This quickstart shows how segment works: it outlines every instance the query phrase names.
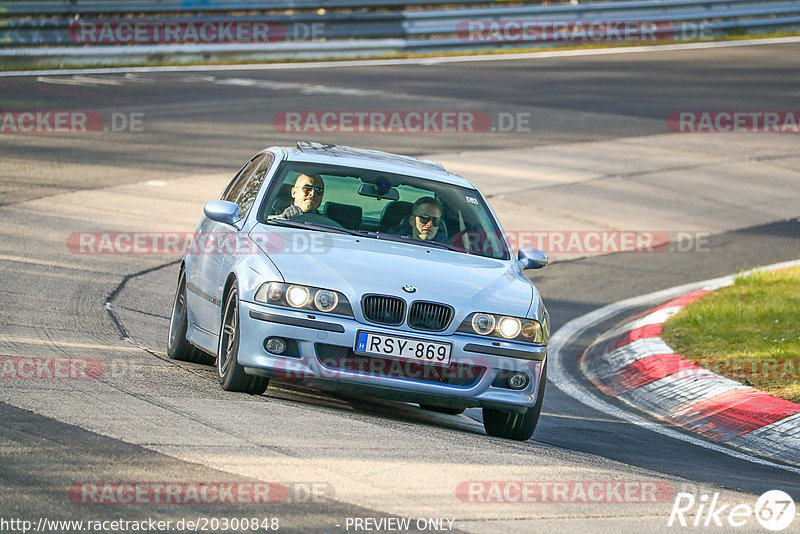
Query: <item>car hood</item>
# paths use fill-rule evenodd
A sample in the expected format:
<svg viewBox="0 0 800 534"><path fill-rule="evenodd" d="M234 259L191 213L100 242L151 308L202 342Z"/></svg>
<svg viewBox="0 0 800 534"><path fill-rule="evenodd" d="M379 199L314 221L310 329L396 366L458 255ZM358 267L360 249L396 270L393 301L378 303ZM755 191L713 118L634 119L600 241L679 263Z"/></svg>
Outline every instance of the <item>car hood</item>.
<svg viewBox="0 0 800 534"><path fill-rule="evenodd" d="M534 299L538 294L532 283L519 272L514 263L436 248L384 240L323 232L287 229L261 225L260 231L276 232L282 245L265 251L287 282L337 290L345 294L355 309L363 294L371 293L398 296L408 301L419 300L439 302L452 305L460 317L474 311L526 316ZM413 294L402 291L405 285L415 286L416 290Z"/></svg>

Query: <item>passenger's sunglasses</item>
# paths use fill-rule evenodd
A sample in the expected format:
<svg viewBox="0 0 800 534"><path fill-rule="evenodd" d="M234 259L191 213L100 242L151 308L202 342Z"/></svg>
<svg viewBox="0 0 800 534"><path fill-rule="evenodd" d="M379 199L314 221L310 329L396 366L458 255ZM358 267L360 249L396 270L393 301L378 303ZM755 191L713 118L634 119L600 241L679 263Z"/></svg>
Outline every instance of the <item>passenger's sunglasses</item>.
<svg viewBox="0 0 800 534"><path fill-rule="evenodd" d="M440 222L440 218L438 217L423 215L416 215L417 218L421 221L423 225L428 225L426 224L430 223L434 226L439 226Z"/></svg>
<svg viewBox="0 0 800 534"><path fill-rule="evenodd" d="M322 195L324 192L324 188L318 186L304 185L301 188L305 194L310 194L312 190L317 194L318 194Z"/></svg>

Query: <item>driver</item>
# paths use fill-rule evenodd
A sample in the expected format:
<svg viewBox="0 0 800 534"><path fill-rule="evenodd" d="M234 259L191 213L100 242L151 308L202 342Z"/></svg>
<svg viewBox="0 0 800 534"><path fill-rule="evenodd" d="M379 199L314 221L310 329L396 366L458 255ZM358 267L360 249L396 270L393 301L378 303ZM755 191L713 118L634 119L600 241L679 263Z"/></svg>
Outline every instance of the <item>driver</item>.
<svg viewBox="0 0 800 534"><path fill-rule="evenodd" d="M295 183L290 192L293 201L292 205L288 206L277 218L288 219L292 219L303 216L301 220L313 223L342 228L339 223L321 214L318 210L323 198L324 192L324 183L320 176L313 174L300 174L296 179Z"/></svg>
<svg viewBox="0 0 800 534"><path fill-rule="evenodd" d="M286 208L281 215L280 218L290 219L298 216L304 213L317 213L324 194L324 183L320 176L314 175L300 174L297 178L290 194L293 199L293 204Z"/></svg>

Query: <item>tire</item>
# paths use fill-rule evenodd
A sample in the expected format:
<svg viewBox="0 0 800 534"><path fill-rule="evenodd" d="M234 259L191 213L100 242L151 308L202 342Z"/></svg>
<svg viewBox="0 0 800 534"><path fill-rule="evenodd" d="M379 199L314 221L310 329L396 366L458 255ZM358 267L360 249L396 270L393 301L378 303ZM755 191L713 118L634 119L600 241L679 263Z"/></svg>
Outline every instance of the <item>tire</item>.
<svg viewBox="0 0 800 534"><path fill-rule="evenodd" d="M268 388L269 378L260 376L249 375L244 372L244 368L237 362L240 335L238 291L235 284L229 292L225 300L219 338L217 365L217 373L219 382L223 390L260 395Z"/></svg>
<svg viewBox="0 0 800 534"><path fill-rule="evenodd" d="M206 353L190 344L186 339L186 334L188 326L185 272L182 268L179 277L178 284L174 298L169 330L167 354L172 359L208 365L213 365L215 360L213 356Z"/></svg>
<svg viewBox="0 0 800 534"><path fill-rule="evenodd" d="M457 415L461 414L465 411L466 407L461 407L457 408L455 407L450 407L436 406L424 404L420 404L420 407L426 410L445 414L452 415Z"/></svg>
<svg viewBox="0 0 800 534"><path fill-rule="evenodd" d="M526 441L532 436L539 421L543 400L546 381L547 366L545 361L540 382L536 405L527 410L524 414L504 412L497 409L483 408L483 422L487 435L521 441Z"/></svg>

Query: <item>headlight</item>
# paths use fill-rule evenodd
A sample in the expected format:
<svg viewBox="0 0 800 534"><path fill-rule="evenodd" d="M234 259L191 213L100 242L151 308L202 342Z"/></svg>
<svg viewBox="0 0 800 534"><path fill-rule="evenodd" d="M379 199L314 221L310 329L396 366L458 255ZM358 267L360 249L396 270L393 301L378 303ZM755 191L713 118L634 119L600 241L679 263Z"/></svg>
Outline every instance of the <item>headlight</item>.
<svg viewBox="0 0 800 534"><path fill-rule="evenodd" d="M297 308L305 307L309 301L309 292L307 288L303 286L291 285L286 292L286 299L290 306Z"/></svg>
<svg viewBox="0 0 800 534"><path fill-rule="evenodd" d="M524 337L532 342L537 342L541 343L543 338L542 331L542 326L539 322L534 320L526 323L521 327L521 332Z"/></svg>
<svg viewBox="0 0 800 534"><path fill-rule="evenodd" d="M335 292L327 290L318 290L314 298L314 304L321 312L329 312L337 306L338 302L338 298Z"/></svg>
<svg viewBox="0 0 800 534"><path fill-rule="evenodd" d="M272 283L267 286L267 295L269 300L273 301L277 301L281 298L283 294L283 290L280 283Z"/></svg>
<svg viewBox="0 0 800 534"><path fill-rule="evenodd" d="M540 345L547 345L549 334L545 317L543 324L534 319L522 318L492 314L480 312L469 314L456 331L463 333L472 334Z"/></svg>
<svg viewBox="0 0 800 534"><path fill-rule="evenodd" d="M521 323L519 319L511 317L502 317L499 322L497 329L500 335L508 339L513 339L519 335L521 330Z"/></svg>
<svg viewBox="0 0 800 534"><path fill-rule="evenodd" d="M349 302L345 296L335 291L296 284L288 284L277 282L269 282L262 285L257 291L254 300L261 303L307 311L328 313L352 317L353 315Z"/></svg>
<svg viewBox="0 0 800 534"><path fill-rule="evenodd" d="M482 313L474 314L471 322L473 330L478 334L483 335L490 334L494 329L496 323L493 315Z"/></svg>

